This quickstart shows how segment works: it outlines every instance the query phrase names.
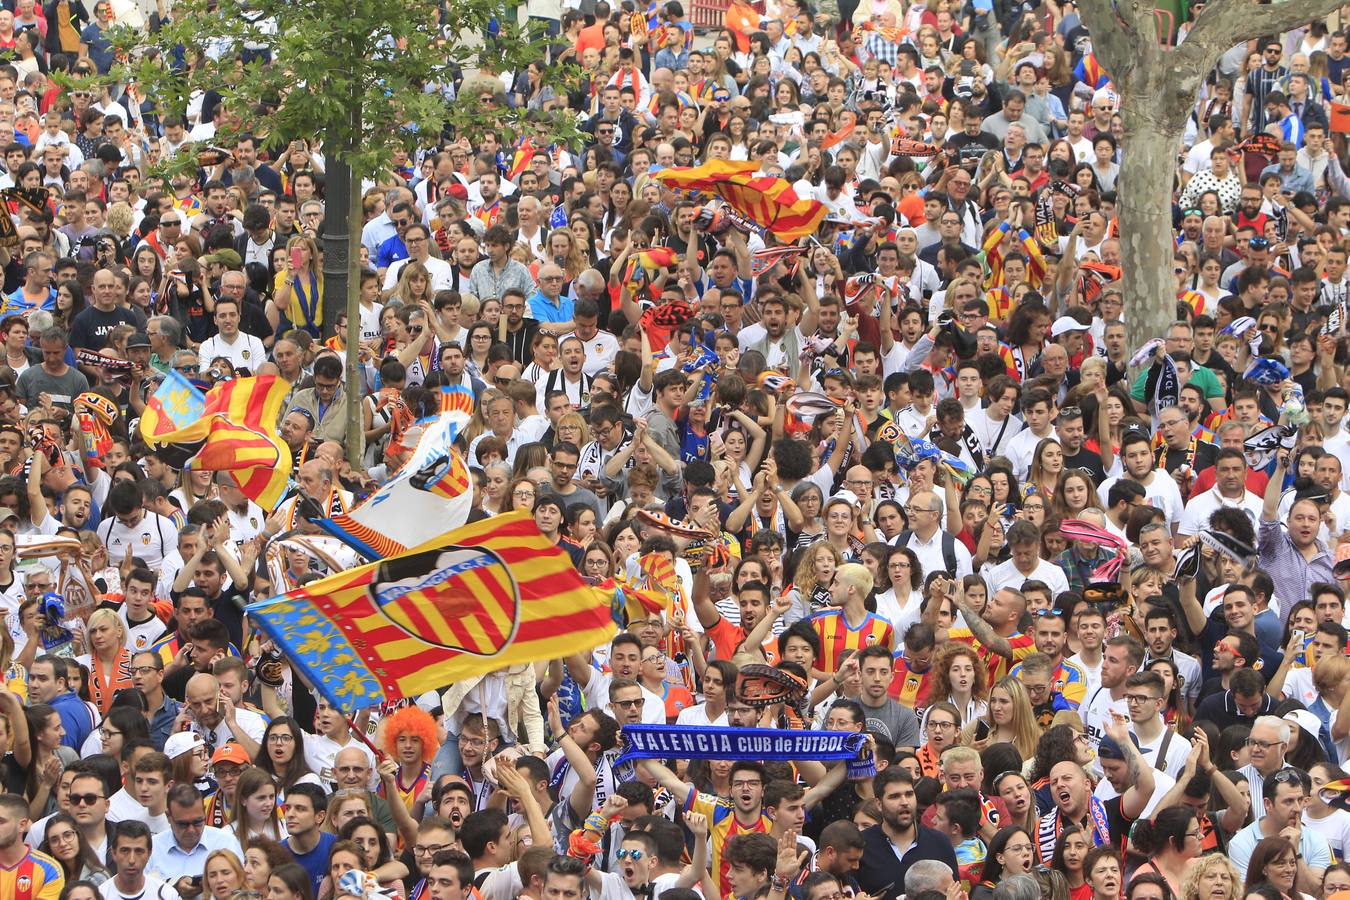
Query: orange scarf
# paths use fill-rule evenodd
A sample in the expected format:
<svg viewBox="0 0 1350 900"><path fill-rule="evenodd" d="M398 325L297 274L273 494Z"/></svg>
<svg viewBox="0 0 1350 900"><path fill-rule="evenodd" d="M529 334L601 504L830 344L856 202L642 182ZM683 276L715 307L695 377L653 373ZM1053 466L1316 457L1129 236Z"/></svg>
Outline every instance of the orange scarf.
<svg viewBox="0 0 1350 900"><path fill-rule="evenodd" d="M111 707L115 693L120 690L134 687L130 669L131 655L128 649L123 646L112 664L112 672L105 671L105 667L97 653L91 653L92 667L90 688L95 704L104 716Z"/></svg>

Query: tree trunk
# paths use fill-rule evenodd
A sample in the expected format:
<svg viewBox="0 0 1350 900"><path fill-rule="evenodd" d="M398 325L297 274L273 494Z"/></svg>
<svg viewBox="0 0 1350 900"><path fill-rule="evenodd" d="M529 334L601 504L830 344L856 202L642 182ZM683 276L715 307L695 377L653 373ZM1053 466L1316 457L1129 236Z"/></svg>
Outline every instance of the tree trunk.
<svg viewBox="0 0 1350 900"><path fill-rule="evenodd" d="M1165 336L1168 326L1176 319L1176 290L1172 259L1174 252L1172 209L1178 154L1189 113L1200 86L1200 77L1177 70L1174 58L1160 58L1160 65L1137 68L1118 88L1125 139L1122 147L1120 171L1116 187L1124 290L1123 295L1128 344L1132 351L1151 338Z"/></svg>
<svg viewBox="0 0 1350 900"><path fill-rule="evenodd" d="M1144 131L1131 129L1127 123L1127 137L1116 188L1119 217L1119 236L1124 286L1124 306L1128 345L1132 351L1152 337L1162 337L1175 318L1176 289L1173 268L1172 192L1176 165L1176 148L1181 140L1182 128ZM1158 101L1142 97L1125 99L1123 94L1122 109Z"/></svg>

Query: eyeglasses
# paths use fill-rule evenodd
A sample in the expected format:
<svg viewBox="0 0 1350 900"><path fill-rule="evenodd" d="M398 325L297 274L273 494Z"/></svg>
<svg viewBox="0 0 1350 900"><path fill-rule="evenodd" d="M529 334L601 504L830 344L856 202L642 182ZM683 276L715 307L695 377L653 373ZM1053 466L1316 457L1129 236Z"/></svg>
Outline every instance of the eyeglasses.
<svg viewBox="0 0 1350 900"><path fill-rule="evenodd" d="M80 794L71 793L67 795L68 802L73 806L81 806L79 805L93 806L98 802L105 799L104 795L94 793Z"/></svg>
<svg viewBox="0 0 1350 900"><path fill-rule="evenodd" d="M926 725L927 730L940 731L957 728L956 722L951 722L935 720L930 720Z"/></svg>
<svg viewBox="0 0 1350 900"><path fill-rule="evenodd" d="M1282 745L1286 742L1280 741L1263 741L1249 737L1244 741L1246 747L1253 748L1259 748L1264 751L1273 749Z"/></svg>
<svg viewBox="0 0 1350 900"><path fill-rule="evenodd" d="M518 499L532 499L535 495L534 491L524 490L517 490L512 493L513 498Z"/></svg>
<svg viewBox="0 0 1350 900"><path fill-rule="evenodd" d="M639 707L645 702L643 698L637 698L639 699L627 700L611 700L612 705L627 709L631 709Z"/></svg>
<svg viewBox="0 0 1350 900"><path fill-rule="evenodd" d="M413 845L413 851L415 855L433 855L451 847L453 845L447 844L426 845L420 844Z"/></svg>
<svg viewBox="0 0 1350 900"><path fill-rule="evenodd" d="M1149 695L1133 693L1135 694L1127 693L1123 696L1128 705L1136 703L1140 704L1161 699Z"/></svg>
<svg viewBox="0 0 1350 900"><path fill-rule="evenodd" d="M923 513L935 513L939 510L933 509L928 509L912 506L907 506L904 510L911 516Z"/></svg>
<svg viewBox="0 0 1350 900"><path fill-rule="evenodd" d="M487 746L487 740L482 738L461 738L459 742L461 746L464 746L472 748L483 748Z"/></svg>
<svg viewBox="0 0 1350 900"><path fill-rule="evenodd" d="M295 738L293 735L285 733L275 733L267 737L268 742L271 743L281 744L294 742Z"/></svg>
<svg viewBox="0 0 1350 900"><path fill-rule="evenodd" d="M632 849L622 848L615 853L617 859L622 860L630 858L636 862L641 860L644 856L644 852L640 849Z"/></svg>

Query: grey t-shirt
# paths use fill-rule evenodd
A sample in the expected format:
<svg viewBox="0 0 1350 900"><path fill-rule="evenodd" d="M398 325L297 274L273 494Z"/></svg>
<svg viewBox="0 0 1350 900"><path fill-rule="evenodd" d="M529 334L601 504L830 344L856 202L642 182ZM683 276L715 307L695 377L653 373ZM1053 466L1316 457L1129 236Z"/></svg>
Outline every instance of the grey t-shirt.
<svg viewBox="0 0 1350 900"><path fill-rule="evenodd" d="M866 730L887 737L895 747L917 747L922 744L918 719L913 710L900 704L889 697L883 706L873 707L862 704L866 717Z"/></svg>
<svg viewBox="0 0 1350 900"><path fill-rule="evenodd" d="M17 392L24 405L30 409L38 405L41 393L49 394L53 403L66 409L73 409L73 398L90 389L88 381L84 374L69 365L64 375L56 376L49 374L41 365L27 368L19 377L16 384Z"/></svg>
<svg viewBox="0 0 1350 900"><path fill-rule="evenodd" d="M654 407L647 417L648 430L654 440L676 460L681 459L681 446L679 432L675 422L658 407Z"/></svg>

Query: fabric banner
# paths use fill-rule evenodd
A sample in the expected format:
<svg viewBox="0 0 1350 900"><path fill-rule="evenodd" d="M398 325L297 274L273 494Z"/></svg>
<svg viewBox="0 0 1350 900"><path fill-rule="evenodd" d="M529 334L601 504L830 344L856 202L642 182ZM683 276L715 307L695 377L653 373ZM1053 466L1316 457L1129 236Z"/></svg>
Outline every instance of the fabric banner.
<svg viewBox="0 0 1350 900"><path fill-rule="evenodd" d="M349 711L407 697L506 667L590 650L609 641L615 633L609 596L584 583L565 552L542 534L527 511L518 511L486 519L445 534L404 554L353 568L247 607L249 620L268 634L297 669L339 709Z"/></svg>
<svg viewBox="0 0 1350 900"><path fill-rule="evenodd" d="M857 733L822 731L785 731L774 729L718 727L696 727L676 725L627 725L622 728L624 747L620 760L677 758L692 759L783 761L806 759L821 761L852 760L858 756L865 744L865 736Z"/></svg>
<svg viewBox="0 0 1350 900"><path fill-rule="evenodd" d="M472 416L474 405L473 393L461 385L441 387L440 415L406 430L402 445L416 441L412 454L397 472L372 495L349 512L317 520L317 524L371 560L400 554L464 524L472 506L472 481L465 459L452 447L456 436Z"/></svg>

